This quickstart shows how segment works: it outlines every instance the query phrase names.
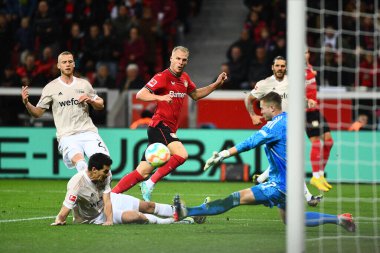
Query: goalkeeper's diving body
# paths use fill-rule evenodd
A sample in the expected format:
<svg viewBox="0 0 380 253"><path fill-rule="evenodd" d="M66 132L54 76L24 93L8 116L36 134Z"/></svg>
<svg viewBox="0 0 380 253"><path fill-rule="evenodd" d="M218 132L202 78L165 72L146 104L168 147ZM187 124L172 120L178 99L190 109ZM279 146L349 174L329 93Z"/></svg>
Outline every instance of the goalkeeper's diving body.
<svg viewBox="0 0 380 253"><path fill-rule="evenodd" d="M282 112L281 105L281 96L273 91L261 98L260 103L261 112L263 116L268 122L257 132L242 142L231 148L218 153L214 152L213 156L206 161L205 170L210 167L233 155L253 149L261 145L265 144L265 152L270 164L269 177L267 182L242 190L233 193L224 199L209 201L199 206L191 207L186 207L181 204L178 197L174 204L179 217L207 215L215 215L220 214L240 205L257 205L261 204L270 207L277 206L284 224L286 220L286 152L287 112ZM339 215L333 215L315 212L306 212L306 226L317 226L328 223L340 225L348 231L355 232L355 224L351 214L347 213Z"/></svg>
<svg viewBox="0 0 380 253"><path fill-rule="evenodd" d="M282 111L286 112L288 105L288 81L286 73L287 69L287 64L286 59L282 56L278 56L273 59L272 65L272 69L273 75L265 79L258 82L249 94L244 100L246 108L252 120L253 125L258 125L262 123L261 118L262 120L262 115L256 115L254 111L253 106L256 100L260 100L262 97L270 92L275 92L281 95L282 101ZM309 206L317 206L321 199L322 199L322 195L313 196L304 182L304 194L306 199ZM260 175L255 175L254 182L259 183L266 181L269 175L269 167Z"/></svg>

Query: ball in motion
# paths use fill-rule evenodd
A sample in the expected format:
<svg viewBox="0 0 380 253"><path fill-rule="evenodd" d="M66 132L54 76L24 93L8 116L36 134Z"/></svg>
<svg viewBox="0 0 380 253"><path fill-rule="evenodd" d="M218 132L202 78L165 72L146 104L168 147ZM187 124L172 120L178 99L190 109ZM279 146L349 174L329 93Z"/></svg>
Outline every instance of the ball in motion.
<svg viewBox="0 0 380 253"><path fill-rule="evenodd" d="M147 162L151 164L154 167L159 167L165 164L170 158L170 152L169 150L164 144L160 143L154 143L150 145L149 145L145 152L145 157Z"/></svg>

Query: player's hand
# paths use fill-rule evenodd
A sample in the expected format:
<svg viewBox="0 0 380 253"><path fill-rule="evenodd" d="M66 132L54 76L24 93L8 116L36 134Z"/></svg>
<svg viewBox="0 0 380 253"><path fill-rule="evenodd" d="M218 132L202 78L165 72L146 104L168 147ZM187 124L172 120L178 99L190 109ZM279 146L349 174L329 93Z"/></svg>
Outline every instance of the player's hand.
<svg viewBox="0 0 380 253"><path fill-rule="evenodd" d="M79 98L79 103L85 102L89 104L93 103L95 101L93 100L87 95L81 95Z"/></svg>
<svg viewBox="0 0 380 253"><path fill-rule="evenodd" d="M252 116L251 114L251 118L253 125L260 125L262 122L263 117L259 115L254 115Z"/></svg>
<svg viewBox="0 0 380 253"><path fill-rule="evenodd" d="M312 99L308 99L308 108L315 108L317 106L317 102L316 101Z"/></svg>
<svg viewBox="0 0 380 253"><path fill-rule="evenodd" d="M159 96L158 95L158 100L161 101L165 101L169 103L172 103L172 99L170 95L171 94L165 94L167 95Z"/></svg>
<svg viewBox="0 0 380 253"><path fill-rule="evenodd" d="M213 165L217 164L227 157L229 157L230 153L228 150L224 150L218 153L215 151L214 151L212 156L207 160L205 166L204 165L204 170L206 170L212 166L215 166Z"/></svg>
<svg viewBox="0 0 380 253"><path fill-rule="evenodd" d="M57 226L66 225L66 221L54 221L56 222L49 224L52 226Z"/></svg>
<svg viewBox="0 0 380 253"><path fill-rule="evenodd" d="M256 185L260 184L258 181L258 179L260 175L261 174L254 174L252 177L252 182Z"/></svg>
<svg viewBox="0 0 380 253"><path fill-rule="evenodd" d="M22 86L21 97L22 95L22 100L25 106L28 102L29 95L28 86Z"/></svg>
<svg viewBox="0 0 380 253"><path fill-rule="evenodd" d="M226 79L227 81L228 76L227 78L227 73L223 72L218 76L218 77L216 81L216 82L218 85L219 86L223 84Z"/></svg>
<svg viewBox="0 0 380 253"><path fill-rule="evenodd" d="M102 226L112 226L113 224L113 222L111 221L107 221L103 223Z"/></svg>

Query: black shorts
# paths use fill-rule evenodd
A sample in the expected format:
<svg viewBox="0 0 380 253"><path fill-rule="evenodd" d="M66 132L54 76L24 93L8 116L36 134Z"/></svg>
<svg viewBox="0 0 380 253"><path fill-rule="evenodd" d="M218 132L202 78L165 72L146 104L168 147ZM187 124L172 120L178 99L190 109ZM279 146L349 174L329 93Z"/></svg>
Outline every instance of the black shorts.
<svg viewBox="0 0 380 253"><path fill-rule="evenodd" d="M165 124L161 122L155 127L151 127L149 126L147 130L148 138L148 146L153 143L161 143L167 146L170 143L176 141L180 141L177 137L168 126L164 125ZM145 152L142 156L141 161L146 161L145 156Z"/></svg>
<svg viewBox="0 0 380 253"><path fill-rule="evenodd" d="M308 138L313 137L320 136L325 133L330 131L329 125L328 124L326 120L319 110L314 110L316 111L307 111L306 114L306 131Z"/></svg>

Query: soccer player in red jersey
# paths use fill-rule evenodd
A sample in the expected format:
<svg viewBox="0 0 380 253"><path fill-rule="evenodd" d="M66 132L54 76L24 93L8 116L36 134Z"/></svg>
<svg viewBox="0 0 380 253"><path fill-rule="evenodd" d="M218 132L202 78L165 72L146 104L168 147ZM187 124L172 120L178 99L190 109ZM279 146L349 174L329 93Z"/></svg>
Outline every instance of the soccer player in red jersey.
<svg viewBox="0 0 380 253"><path fill-rule="evenodd" d="M310 183L322 191L328 192L332 187L325 179L324 174L325 167L328 161L331 149L333 145L333 139L330 132L330 129L326 120L319 110L317 96L317 90L316 75L317 73L309 63L310 53L308 48L305 53L306 62L305 79L307 104L306 115L306 132L308 137L311 142L311 149L310 158L313 174Z"/></svg>
<svg viewBox="0 0 380 253"><path fill-rule="evenodd" d="M170 67L162 72L155 75L136 95L137 99L144 101L153 101L157 102L157 107L147 131L149 144L158 142L166 145L169 149L171 153L171 158L166 164L156 170L156 171L148 180L141 183L141 189L144 200L150 201L154 186L157 182L186 161L189 156L184 146L176 135L179 123L178 121L186 94L196 101L205 97L222 85L227 78L227 74L223 72L220 74L215 82L198 89L184 69L188 62L189 54L189 50L183 46L178 46L173 49L170 59ZM124 192L148 177L154 168L145 159L144 154L140 163L135 170L122 178L119 182L112 190L112 192L119 193Z"/></svg>

